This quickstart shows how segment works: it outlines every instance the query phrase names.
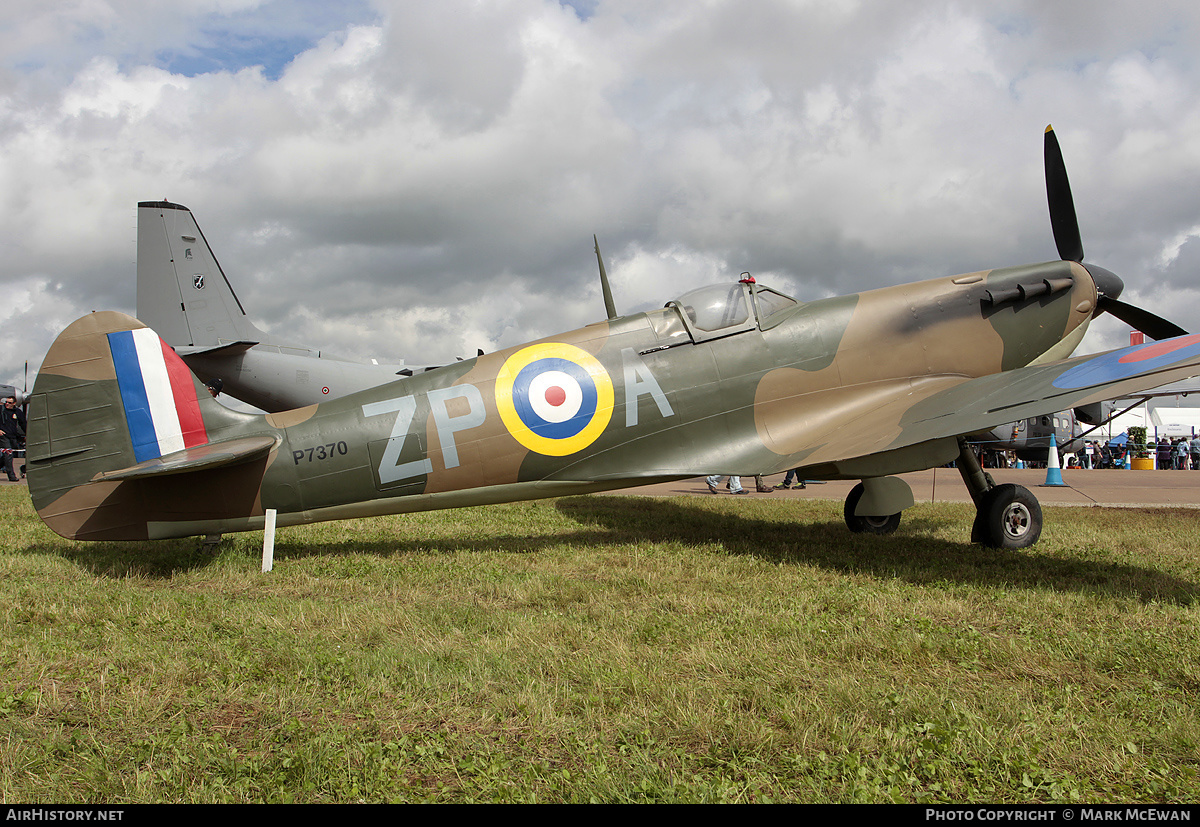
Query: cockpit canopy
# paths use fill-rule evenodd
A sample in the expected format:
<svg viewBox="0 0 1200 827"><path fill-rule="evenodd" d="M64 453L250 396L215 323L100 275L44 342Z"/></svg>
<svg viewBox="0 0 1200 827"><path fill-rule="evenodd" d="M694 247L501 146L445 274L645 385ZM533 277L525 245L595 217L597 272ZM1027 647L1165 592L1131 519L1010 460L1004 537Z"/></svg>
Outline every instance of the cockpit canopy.
<svg viewBox="0 0 1200 827"><path fill-rule="evenodd" d="M749 316L744 287L739 283L732 284L715 284L689 291L676 299L694 326L700 330L710 332L745 323Z"/></svg>
<svg viewBox="0 0 1200 827"><path fill-rule="evenodd" d="M782 319L781 312L800 305L796 300L774 290L751 282L742 282L716 284L692 290L667 303L666 308L678 308L692 341L699 341L728 335L757 327L767 329Z"/></svg>

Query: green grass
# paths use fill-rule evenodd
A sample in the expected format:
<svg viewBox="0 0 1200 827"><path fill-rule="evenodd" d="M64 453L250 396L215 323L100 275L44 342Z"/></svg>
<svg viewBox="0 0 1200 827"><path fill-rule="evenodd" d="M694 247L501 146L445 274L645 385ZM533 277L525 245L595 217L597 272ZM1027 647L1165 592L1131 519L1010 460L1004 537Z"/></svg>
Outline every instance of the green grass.
<svg viewBox="0 0 1200 827"><path fill-rule="evenodd" d="M260 574L261 534L230 535L210 554L195 540L124 544L68 542L51 534L33 514L24 487L0 489L0 527L8 541L0 557L0 794L5 802L497 802L1059 802L1200 801L1200 511L1047 508L1044 538L1033 550L1006 553L967 544L971 513L966 505L917 505L890 539L849 535L836 502L750 498L581 497L279 530L273 573Z"/></svg>

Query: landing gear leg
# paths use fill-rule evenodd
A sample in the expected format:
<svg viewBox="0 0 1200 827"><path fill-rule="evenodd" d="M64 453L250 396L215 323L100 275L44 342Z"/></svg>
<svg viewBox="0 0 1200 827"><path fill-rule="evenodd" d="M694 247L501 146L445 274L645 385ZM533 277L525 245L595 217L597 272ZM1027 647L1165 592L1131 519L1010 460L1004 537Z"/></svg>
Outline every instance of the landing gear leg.
<svg viewBox="0 0 1200 827"><path fill-rule="evenodd" d="M976 505L977 513L972 529L972 542L995 548L1016 549L1031 547L1039 539L1042 527L1042 513L1036 497L1027 489L1022 486L1010 484L996 485L991 476L982 470L974 453L965 440L959 439L960 455L957 464L961 475Z"/></svg>
<svg viewBox="0 0 1200 827"><path fill-rule="evenodd" d="M206 535L202 543L201 550L207 552L214 552L223 535L221 533Z"/></svg>

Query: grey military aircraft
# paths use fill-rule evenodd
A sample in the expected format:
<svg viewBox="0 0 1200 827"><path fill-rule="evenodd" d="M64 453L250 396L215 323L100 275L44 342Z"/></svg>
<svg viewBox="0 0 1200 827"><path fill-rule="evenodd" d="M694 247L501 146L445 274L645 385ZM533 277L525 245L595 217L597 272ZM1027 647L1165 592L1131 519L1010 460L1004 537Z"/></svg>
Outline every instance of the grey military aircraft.
<svg viewBox="0 0 1200 827"><path fill-rule="evenodd" d="M24 387L18 390L15 385L0 384L0 400L11 397L15 400L16 404L23 407L27 405L28 401L28 382L29 364L27 360L24 366L25 374Z"/></svg>
<svg viewBox="0 0 1200 827"><path fill-rule="evenodd" d="M1115 274L1083 261L1083 249L1057 140L1047 128L1045 153L1051 221L1061 260L950 276L804 303L747 278L692 290L654 311L621 316L610 307L608 320L298 409L264 415L235 412L217 403L156 331L124 313L98 312L79 319L62 332L47 354L32 394L28 430L29 487L37 514L59 535L84 540L143 540L263 529L272 518L285 525L596 492L717 473L751 475L800 468L804 479L858 479L843 508L850 530L883 535L895 531L914 494L899 474L955 461L976 505L972 540L1002 548L1025 548L1041 536L1042 512L1032 492L1022 486L995 483L979 465L966 437L1007 422L1087 405L1200 374L1200 335L1173 335L1174 324L1118 300L1124 285ZM1071 359L1092 318L1104 311L1129 321L1160 341Z"/></svg>
<svg viewBox="0 0 1200 827"><path fill-rule="evenodd" d="M24 391L18 390L15 386L4 384L0 384L0 400L11 397L15 399L17 406L23 406L26 402L26 395Z"/></svg>
<svg viewBox="0 0 1200 827"><path fill-rule="evenodd" d="M428 370L435 366L357 362L325 353L315 347L280 339L261 330L251 322L189 208L165 200L139 202L137 245L137 316L176 351L196 375L228 395L269 413L315 404Z"/></svg>
<svg viewBox="0 0 1200 827"><path fill-rule="evenodd" d="M1079 454L1088 440L1098 442L1100 438L1096 433L1111 420L1148 400L1172 396L1185 396L1198 391L1195 381L1185 381L1133 394L1122 400L1106 400L1069 410L1029 418L997 427L982 434L973 436L970 441L980 455L980 461L987 467L1003 467L997 458L1011 451L1018 459L1028 462L1047 462L1052 435L1060 454Z"/></svg>
<svg viewBox="0 0 1200 827"><path fill-rule="evenodd" d="M970 441L979 453L981 463L986 467L1003 467L1007 454L1012 453L1020 460L1027 462L1047 462L1052 435L1060 453L1074 453L1080 446L1074 441L1083 431L1077 420L1076 412L1072 410L1031 417L996 427L982 434L973 436Z"/></svg>

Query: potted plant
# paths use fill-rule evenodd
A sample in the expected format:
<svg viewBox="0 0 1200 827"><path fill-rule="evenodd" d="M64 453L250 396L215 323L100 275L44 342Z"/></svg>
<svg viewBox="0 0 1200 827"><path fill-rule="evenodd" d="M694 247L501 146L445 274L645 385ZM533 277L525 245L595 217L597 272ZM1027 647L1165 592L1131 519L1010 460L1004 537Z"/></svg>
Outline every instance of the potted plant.
<svg viewBox="0 0 1200 827"><path fill-rule="evenodd" d="M1147 429L1143 426L1130 426L1127 430L1127 448L1132 452L1131 461L1131 469L1136 470L1153 470L1154 464L1146 444Z"/></svg>

